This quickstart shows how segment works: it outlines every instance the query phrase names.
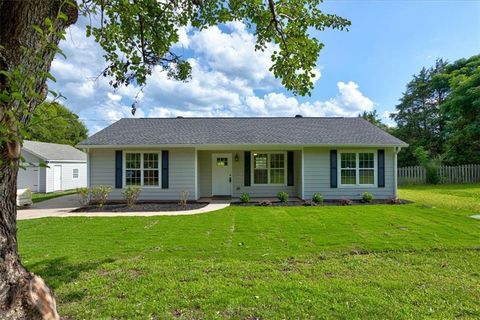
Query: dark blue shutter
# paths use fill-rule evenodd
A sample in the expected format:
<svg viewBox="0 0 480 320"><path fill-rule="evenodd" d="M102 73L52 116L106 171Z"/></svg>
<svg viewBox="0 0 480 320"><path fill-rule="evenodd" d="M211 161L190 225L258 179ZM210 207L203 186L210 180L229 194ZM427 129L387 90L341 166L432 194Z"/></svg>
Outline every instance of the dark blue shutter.
<svg viewBox="0 0 480 320"><path fill-rule="evenodd" d="M378 179L378 187L385 187L385 152L383 149L379 149L378 152L378 158L377 156L378 164L378 173L377 171Z"/></svg>
<svg viewBox="0 0 480 320"><path fill-rule="evenodd" d="M115 188L122 188L123 183L123 179L122 175L123 169L122 161L123 159L123 154L121 150L116 150L115 153Z"/></svg>
<svg viewBox="0 0 480 320"><path fill-rule="evenodd" d="M330 187L333 188L337 188L337 150L330 150Z"/></svg>
<svg viewBox="0 0 480 320"><path fill-rule="evenodd" d="M251 152L247 151L245 151L244 154L244 186L251 186Z"/></svg>
<svg viewBox="0 0 480 320"><path fill-rule="evenodd" d="M294 152L292 151L288 151L287 154L287 185L290 186L294 186Z"/></svg>
<svg viewBox="0 0 480 320"><path fill-rule="evenodd" d="M162 171L161 182L161 187L165 189L168 189L169 187L169 152L165 150L166 151L162 151L162 162L161 167Z"/></svg>

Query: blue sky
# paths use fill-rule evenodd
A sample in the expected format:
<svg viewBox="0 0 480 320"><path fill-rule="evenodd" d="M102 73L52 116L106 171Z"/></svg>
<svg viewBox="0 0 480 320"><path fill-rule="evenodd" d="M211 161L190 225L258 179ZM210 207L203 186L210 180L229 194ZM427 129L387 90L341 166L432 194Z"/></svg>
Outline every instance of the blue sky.
<svg viewBox="0 0 480 320"><path fill-rule="evenodd" d="M155 72L148 80L148 85L139 96L137 117L212 116L292 116L299 113L305 116L354 116L364 110L376 109L388 120L387 114L393 110L406 84L421 67L432 65L438 56L450 61L480 53L480 1L332 1L324 2L322 8L325 12L338 14L351 20L350 32L328 31L315 34L325 45L318 60L318 78L311 97L295 97L284 89L268 70L270 63L269 57L275 46L269 46L266 52L258 53L253 50L255 39L241 22L231 23L220 28L214 27L200 32L188 28L180 30L181 40L175 47L191 54L190 61L193 67L192 80L186 84L167 79L163 72ZM114 90L108 86L108 79L95 79L105 65L100 48L90 39L85 39L84 20L69 29L66 41L60 45L69 58L57 57L52 65L52 72L58 80L51 87L66 96L65 105L79 115L93 133L123 117L129 117L132 100L140 91L134 86Z"/></svg>
<svg viewBox="0 0 480 320"><path fill-rule="evenodd" d="M324 2L324 11L334 13L349 19L353 23L349 32L329 31L317 35L326 45L319 58L319 63L322 67L322 77L317 83L312 98L324 99L333 95L337 89L331 85L343 79L349 79L359 84L361 91L374 101L376 108L380 111L389 111L393 109L411 76L425 66L432 66L436 58L443 58L452 61L480 53L480 1L471 0L463 1L435 1L431 0L415 1L398 1L386 0L382 1L334 0Z"/></svg>

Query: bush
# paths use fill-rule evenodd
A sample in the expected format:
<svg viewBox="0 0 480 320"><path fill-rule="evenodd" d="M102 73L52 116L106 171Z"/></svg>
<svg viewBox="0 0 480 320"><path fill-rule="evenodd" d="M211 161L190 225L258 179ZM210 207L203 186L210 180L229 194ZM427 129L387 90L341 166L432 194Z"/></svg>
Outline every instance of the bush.
<svg viewBox="0 0 480 320"><path fill-rule="evenodd" d="M436 161L432 161L428 163L424 165L424 166L426 170L426 182L429 184L436 184L440 183L440 176L438 173L439 165Z"/></svg>
<svg viewBox="0 0 480 320"><path fill-rule="evenodd" d="M90 191L94 202L101 208L104 206L108 199L108 197L112 190L112 186L98 186L91 188L91 190Z"/></svg>
<svg viewBox="0 0 480 320"><path fill-rule="evenodd" d="M139 186L127 186L123 192L123 195L128 207L133 207L137 202L141 189Z"/></svg>
<svg viewBox="0 0 480 320"><path fill-rule="evenodd" d="M318 192L313 194L312 199L313 202L318 204L322 204L324 200L323 195L320 193Z"/></svg>
<svg viewBox="0 0 480 320"><path fill-rule="evenodd" d="M415 156L420 163L426 170L426 182L429 184L436 184L440 183L441 178L438 172L440 166L442 162L442 157L438 156L434 158L429 156L431 154L422 147L417 147L414 151Z"/></svg>
<svg viewBox="0 0 480 320"><path fill-rule="evenodd" d="M369 192L364 192L362 196L362 200L365 202L370 203L374 198L373 194Z"/></svg>
<svg viewBox="0 0 480 320"><path fill-rule="evenodd" d="M187 191L181 191L180 196L180 200L179 204L182 208L186 209L188 202L189 192Z"/></svg>
<svg viewBox="0 0 480 320"><path fill-rule="evenodd" d="M342 199L341 201L341 205L346 206L352 205L353 204L352 200L348 199Z"/></svg>
<svg viewBox="0 0 480 320"><path fill-rule="evenodd" d="M80 206L84 206L88 205L90 198L90 189L85 187L81 187L83 188L77 188L76 191L78 195L79 201L79 203L82 205Z"/></svg>
<svg viewBox="0 0 480 320"><path fill-rule="evenodd" d="M278 199L282 202L287 202L289 196L287 192L278 192L277 195Z"/></svg>
<svg viewBox="0 0 480 320"><path fill-rule="evenodd" d="M247 203L250 202L250 195L247 193L242 193L240 197L240 201L243 203Z"/></svg>

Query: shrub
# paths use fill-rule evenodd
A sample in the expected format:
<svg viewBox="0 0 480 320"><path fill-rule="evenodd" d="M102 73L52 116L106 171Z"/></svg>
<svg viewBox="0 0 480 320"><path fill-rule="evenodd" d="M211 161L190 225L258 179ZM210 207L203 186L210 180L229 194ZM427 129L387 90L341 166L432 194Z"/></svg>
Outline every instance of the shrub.
<svg viewBox="0 0 480 320"><path fill-rule="evenodd" d="M373 194L369 192L364 192L362 196L362 200L365 202L370 203L374 198Z"/></svg>
<svg viewBox="0 0 480 320"><path fill-rule="evenodd" d="M420 163L426 170L426 182L429 184L436 184L440 183L441 178L438 171L443 159L439 156L435 157L430 157L430 152L426 151L423 147L417 147L414 151L415 156Z"/></svg>
<svg viewBox="0 0 480 320"><path fill-rule="evenodd" d="M344 198L344 199L341 200L341 205L346 206L352 205L353 204L352 200Z"/></svg>
<svg viewBox="0 0 480 320"><path fill-rule="evenodd" d="M180 196L180 200L179 205L186 209L187 206L188 199L189 195L189 192L187 191L181 191Z"/></svg>
<svg viewBox="0 0 480 320"><path fill-rule="evenodd" d="M127 186L123 192L123 195L128 207L133 207L137 202L141 189L139 186Z"/></svg>
<svg viewBox="0 0 480 320"><path fill-rule="evenodd" d="M250 202L250 195L247 193L242 193L240 197L240 201L243 203L247 203Z"/></svg>
<svg viewBox="0 0 480 320"><path fill-rule="evenodd" d="M83 206L84 206L88 205L90 198L90 189L85 187L81 187L83 188L77 188L76 191L78 195L79 201L79 203Z"/></svg>
<svg viewBox="0 0 480 320"><path fill-rule="evenodd" d="M323 195L320 193L318 192L313 194L312 199L313 202L318 204L322 204L324 200Z"/></svg>
<svg viewBox="0 0 480 320"><path fill-rule="evenodd" d="M278 199L282 202L287 202L288 200L288 196L289 196L287 192L278 192L277 195Z"/></svg>
<svg viewBox="0 0 480 320"><path fill-rule="evenodd" d="M108 199L108 197L112 190L112 186L98 186L91 188L91 194L94 201L101 208L104 206Z"/></svg>

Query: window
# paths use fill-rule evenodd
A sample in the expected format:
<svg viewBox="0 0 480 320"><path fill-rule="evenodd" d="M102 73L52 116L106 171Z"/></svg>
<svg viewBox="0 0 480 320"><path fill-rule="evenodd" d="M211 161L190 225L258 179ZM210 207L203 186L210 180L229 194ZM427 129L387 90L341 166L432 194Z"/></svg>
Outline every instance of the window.
<svg viewBox="0 0 480 320"><path fill-rule="evenodd" d="M218 157L216 160L216 165L219 167L224 167L228 166L228 158L222 157Z"/></svg>
<svg viewBox="0 0 480 320"><path fill-rule="evenodd" d="M159 186L160 178L159 153L125 153L125 183L128 187L128 185L150 186Z"/></svg>
<svg viewBox="0 0 480 320"><path fill-rule="evenodd" d="M344 153L340 153L340 185L375 185L375 156L373 152L355 153Z"/></svg>
<svg viewBox="0 0 480 320"><path fill-rule="evenodd" d="M285 178L286 174L285 155L284 153L253 153L253 180L254 184L285 184Z"/></svg>
<svg viewBox="0 0 480 320"><path fill-rule="evenodd" d="M72 176L73 174L73 179L78 179L79 177L79 170L78 168L74 168L73 171Z"/></svg>

